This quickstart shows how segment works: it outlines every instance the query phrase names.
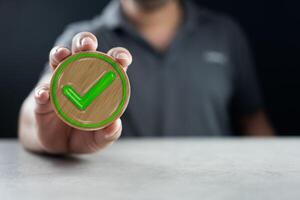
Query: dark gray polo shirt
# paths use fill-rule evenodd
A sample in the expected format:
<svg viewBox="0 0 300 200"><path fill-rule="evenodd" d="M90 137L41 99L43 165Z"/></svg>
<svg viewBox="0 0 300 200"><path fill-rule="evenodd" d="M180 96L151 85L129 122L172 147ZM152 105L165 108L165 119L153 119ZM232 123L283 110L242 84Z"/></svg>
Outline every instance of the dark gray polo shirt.
<svg viewBox="0 0 300 200"><path fill-rule="evenodd" d="M241 115L251 114L261 108L261 99L247 43L238 26L228 17L199 8L191 2L184 1L184 21L170 47L165 53L161 53L154 49L135 29L125 18L122 13L119 1L112 1L107 7L102 14L89 21L80 22L69 25L61 36L57 39L56 45L70 47L72 37L77 33L83 31L90 31L99 38L99 50L106 52L112 47L121 46L126 48L133 54L133 62L128 71L132 89L132 96L127 110L122 118L124 127L122 136L209 136L230 135L232 131L230 125L230 115L229 108L232 104L234 108Z"/></svg>

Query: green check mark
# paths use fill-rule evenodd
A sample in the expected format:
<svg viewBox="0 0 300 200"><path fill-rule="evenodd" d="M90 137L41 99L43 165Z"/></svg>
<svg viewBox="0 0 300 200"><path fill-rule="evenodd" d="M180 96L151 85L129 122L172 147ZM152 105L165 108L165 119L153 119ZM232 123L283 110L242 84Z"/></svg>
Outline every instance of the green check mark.
<svg viewBox="0 0 300 200"><path fill-rule="evenodd" d="M108 71L110 72L105 73L92 87L84 96L81 96L72 86L68 85L64 86L63 89L63 94L80 110L86 110L89 105L99 96L111 85L116 78L116 74L112 71Z"/></svg>

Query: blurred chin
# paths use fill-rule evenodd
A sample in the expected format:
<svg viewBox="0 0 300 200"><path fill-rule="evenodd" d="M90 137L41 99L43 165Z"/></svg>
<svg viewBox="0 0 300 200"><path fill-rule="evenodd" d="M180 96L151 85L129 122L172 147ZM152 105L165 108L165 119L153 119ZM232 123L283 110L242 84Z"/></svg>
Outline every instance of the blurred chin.
<svg viewBox="0 0 300 200"><path fill-rule="evenodd" d="M145 10L154 10L159 8L167 4L169 2L173 0L133 0L139 7Z"/></svg>

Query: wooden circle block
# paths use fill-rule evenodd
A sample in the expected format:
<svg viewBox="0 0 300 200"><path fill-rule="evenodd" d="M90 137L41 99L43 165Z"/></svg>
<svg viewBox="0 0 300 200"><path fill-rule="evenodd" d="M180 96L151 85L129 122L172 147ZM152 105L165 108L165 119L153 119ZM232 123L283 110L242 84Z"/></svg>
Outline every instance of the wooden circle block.
<svg viewBox="0 0 300 200"><path fill-rule="evenodd" d="M83 52L71 56L61 63L54 72L51 82L50 91L51 101L58 116L66 123L75 128L83 130L95 130L104 128L121 116L127 107L130 95L130 84L128 78L121 65L111 57L99 52Z"/></svg>

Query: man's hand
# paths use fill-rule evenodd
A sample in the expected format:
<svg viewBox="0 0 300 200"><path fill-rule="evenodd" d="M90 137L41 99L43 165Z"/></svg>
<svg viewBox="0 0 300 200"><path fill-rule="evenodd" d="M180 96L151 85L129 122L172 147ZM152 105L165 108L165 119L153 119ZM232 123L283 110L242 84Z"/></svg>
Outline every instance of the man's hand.
<svg viewBox="0 0 300 200"><path fill-rule="evenodd" d="M49 84L51 76L47 77L43 77L36 89L29 96L25 101L22 107L20 116L19 135L21 141L25 147L30 150L55 154L76 153L91 153L101 149L112 143L120 137L122 129L121 119L117 120L109 126L101 130L88 132L75 129L69 126L59 119L54 111L49 98ZM75 53L83 51L95 51L98 46L97 38L93 34L86 32L82 32L73 37L72 44L72 49L70 50L64 47L54 47L51 51L49 57L49 62L53 70L65 59ZM110 50L107 54L113 57L123 66L126 71L132 60L131 54L126 49L119 47Z"/></svg>

